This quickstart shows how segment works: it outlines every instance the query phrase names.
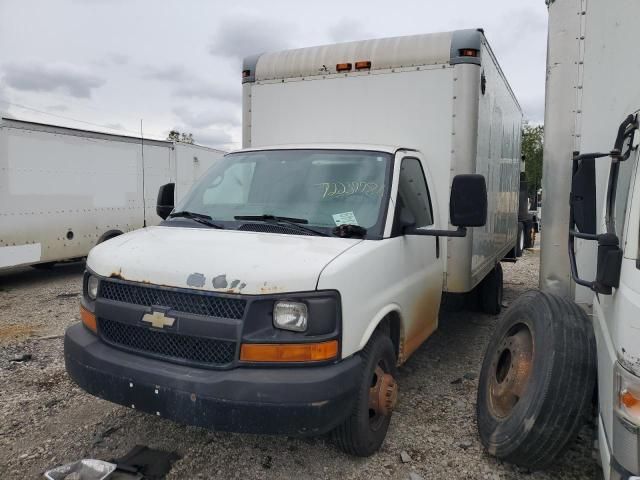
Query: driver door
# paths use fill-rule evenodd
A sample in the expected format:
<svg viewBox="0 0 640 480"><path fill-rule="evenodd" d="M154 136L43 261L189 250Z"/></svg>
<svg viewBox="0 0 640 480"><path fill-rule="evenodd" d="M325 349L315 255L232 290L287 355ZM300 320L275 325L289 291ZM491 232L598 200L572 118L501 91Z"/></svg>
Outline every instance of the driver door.
<svg viewBox="0 0 640 480"><path fill-rule="evenodd" d="M440 248L442 243L438 237L413 235L404 235L399 222L403 209L407 209L415 220L417 228L436 228L434 217L436 195L429 178L425 173L424 163L419 155L413 153L409 155L404 153L396 159L399 163L396 203L392 236L400 236L403 243L403 252L406 275L405 283L406 287L403 309L404 327L403 349L405 360L437 329L439 308L441 302L443 279L443 260Z"/></svg>

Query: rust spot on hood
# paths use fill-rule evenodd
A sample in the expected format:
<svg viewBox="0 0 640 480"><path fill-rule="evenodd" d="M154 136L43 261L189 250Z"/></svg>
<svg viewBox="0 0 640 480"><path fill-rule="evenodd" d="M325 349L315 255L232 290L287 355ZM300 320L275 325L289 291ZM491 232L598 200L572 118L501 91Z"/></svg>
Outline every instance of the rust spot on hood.
<svg viewBox="0 0 640 480"><path fill-rule="evenodd" d="M126 280L122 275L122 270L120 267L118 270L111 273L110 278L113 278L122 280Z"/></svg>

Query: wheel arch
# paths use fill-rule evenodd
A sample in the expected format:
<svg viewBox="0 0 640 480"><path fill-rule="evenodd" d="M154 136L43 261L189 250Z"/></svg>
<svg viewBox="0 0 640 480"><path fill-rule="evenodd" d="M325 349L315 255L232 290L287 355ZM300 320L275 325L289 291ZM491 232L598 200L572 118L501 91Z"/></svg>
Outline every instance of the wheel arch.
<svg viewBox="0 0 640 480"><path fill-rule="evenodd" d="M369 324L364 332L357 350L362 350L369 341L375 331L381 330L391 338L399 365L404 361L403 356L403 348L404 330L403 319L399 305L395 304L389 304L380 310Z"/></svg>

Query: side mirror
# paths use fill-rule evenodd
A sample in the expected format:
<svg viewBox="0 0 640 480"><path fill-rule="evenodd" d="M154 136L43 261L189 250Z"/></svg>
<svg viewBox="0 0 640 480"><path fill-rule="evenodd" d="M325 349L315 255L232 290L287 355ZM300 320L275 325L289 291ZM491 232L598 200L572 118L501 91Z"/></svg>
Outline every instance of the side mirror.
<svg viewBox="0 0 640 480"><path fill-rule="evenodd" d="M596 223L596 176L595 159L586 158L579 161L574 167L574 172L572 178L572 191L570 199L570 206L573 213L573 219L578 231L584 234L595 235L597 230Z"/></svg>
<svg viewBox="0 0 640 480"><path fill-rule="evenodd" d="M159 189L157 200L156 212L159 217L165 220L174 208L175 183L168 183L168 184L162 185Z"/></svg>
<svg viewBox="0 0 640 480"><path fill-rule="evenodd" d="M599 293L608 295L612 293L612 288L619 288L619 283L623 256L623 252L619 245L619 240L615 234L602 234L598 236L598 249L596 278L594 284L594 290Z"/></svg>
<svg viewBox="0 0 640 480"><path fill-rule="evenodd" d="M479 174L462 174L456 175L453 179L450 197L450 222L453 226L460 227L480 227L486 225L487 215L487 195L486 182L484 176Z"/></svg>

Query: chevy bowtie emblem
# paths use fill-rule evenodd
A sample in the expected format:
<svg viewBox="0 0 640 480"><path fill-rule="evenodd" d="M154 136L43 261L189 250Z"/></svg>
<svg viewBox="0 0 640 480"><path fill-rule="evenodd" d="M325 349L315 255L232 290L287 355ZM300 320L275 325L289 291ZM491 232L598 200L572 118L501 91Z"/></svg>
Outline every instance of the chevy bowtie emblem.
<svg viewBox="0 0 640 480"><path fill-rule="evenodd" d="M142 321L150 323L153 327L161 329L165 327L172 327L176 319L165 315L165 313L155 311L157 312L147 313L142 317Z"/></svg>

